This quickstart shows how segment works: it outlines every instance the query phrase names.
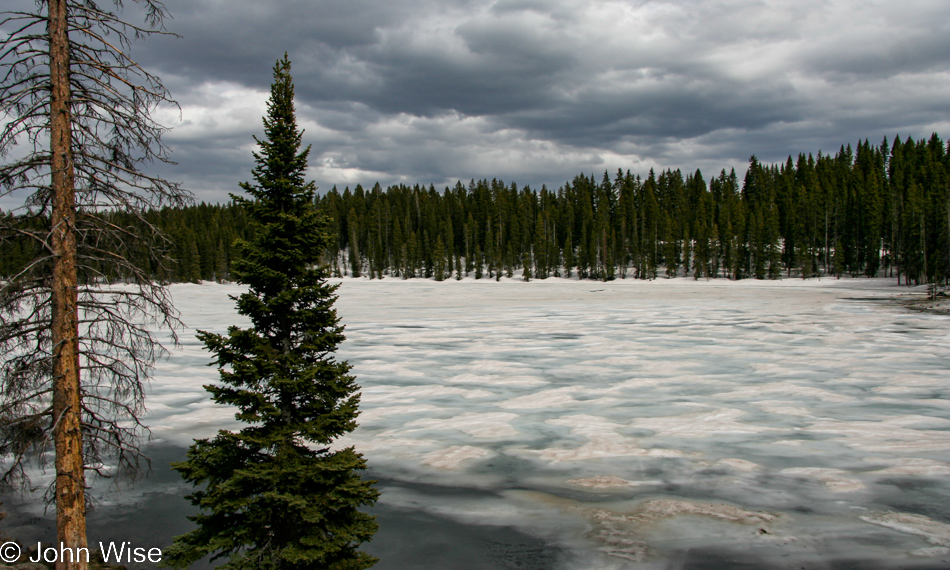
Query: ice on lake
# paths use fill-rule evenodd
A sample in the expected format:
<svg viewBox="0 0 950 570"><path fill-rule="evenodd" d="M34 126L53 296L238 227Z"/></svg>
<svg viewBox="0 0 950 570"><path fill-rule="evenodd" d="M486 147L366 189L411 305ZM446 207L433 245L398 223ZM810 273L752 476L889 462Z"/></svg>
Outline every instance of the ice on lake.
<svg viewBox="0 0 950 570"><path fill-rule="evenodd" d="M426 516L461 529L508 529L547 545L554 554L491 547L503 539L487 539L478 566L489 568L800 568L937 568L950 566L950 317L908 311L889 301L910 291L888 280L695 281L691 279L597 282L569 280L436 282L390 279L343 281L337 306L348 336L338 355L349 360L362 388L360 427L343 441L365 454L382 491L381 506L391 513ZM158 368L148 401L155 439L180 447L235 425L232 411L213 405L201 386L216 379L201 345L186 332L184 346ZM228 295L241 291L237 285L173 285L174 299L190 327L221 332L236 321ZM416 538L406 532L369 548L382 559L380 568L414 567L411 552L386 550Z"/></svg>

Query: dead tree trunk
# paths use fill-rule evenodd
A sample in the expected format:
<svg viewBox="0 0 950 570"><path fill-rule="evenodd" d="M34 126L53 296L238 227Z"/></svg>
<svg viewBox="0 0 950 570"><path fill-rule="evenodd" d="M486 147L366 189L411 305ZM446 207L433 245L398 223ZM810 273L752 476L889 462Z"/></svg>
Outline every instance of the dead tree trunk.
<svg viewBox="0 0 950 570"><path fill-rule="evenodd" d="M53 351L53 434L55 449L55 495L58 548L76 552L87 546L85 516L85 482L82 443L79 351L75 185L72 138L71 97L67 6L65 0L49 0L48 17L50 84L50 139L51 161L51 242L53 257L51 296L51 336ZM86 561L60 561L56 565L57 569L87 569Z"/></svg>

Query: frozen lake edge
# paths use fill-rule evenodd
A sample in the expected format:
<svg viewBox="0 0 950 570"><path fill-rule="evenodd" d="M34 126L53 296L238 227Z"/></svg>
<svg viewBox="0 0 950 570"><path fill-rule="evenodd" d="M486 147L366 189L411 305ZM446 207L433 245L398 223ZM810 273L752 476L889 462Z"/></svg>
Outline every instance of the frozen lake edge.
<svg viewBox="0 0 950 570"><path fill-rule="evenodd" d="M806 563L811 567L876 567L945 568L950 546L946 475L950 473L947 391L950 356L946 316L911 312L894 304L907 295L923 295L888 280L694 281L690 279L602 282L555 280L533 282L346 280L337 305L349 337L339 354L350 361L364 390L362 425L347 441L365 453L381 480L383 521L402 515L453 522L465 528L510 528L558 549L557 567L713 568L713 560L746 560ZM232 424L229 411L212 406L200 386L215 377L200 346L186 334L184 347L159 367L148 402L156 438L175 448ZM226 294L240 290L235 285L176 285L171 288L188 324L219 332L236 320ZM149 486L115 498L129 509ZM412 541L413 531L386 539L382 529L378 544ZM173 492L169 480L155 483L150 492ZM776 519L748 525L758 513L774 514ZM390 553L408 564L412 552ZM750 512L753 518L726 516L725 512Z"/></svg>

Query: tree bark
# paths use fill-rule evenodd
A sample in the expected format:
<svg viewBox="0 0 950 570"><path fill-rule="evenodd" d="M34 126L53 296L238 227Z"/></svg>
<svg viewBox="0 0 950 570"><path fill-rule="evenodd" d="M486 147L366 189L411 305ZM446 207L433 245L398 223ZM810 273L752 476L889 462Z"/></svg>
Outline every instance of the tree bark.
<svg viewBox="0 0 950 570"><path fill-rule="evenodd" d="M52 209L51 213L53 266L51 297L51 330L53 349L53 410L56 478L55 489L57 536L60 552L67 549L75 553L87 546L85 518L85 484L82 448L78 329L77 266L75 189L70 106L71 98L67 0L48 0L48 19L50 79L50 129ZM57 570L74 569L85 570L89 567L85 560L72 560L65 556L55 564Z"/></svg>

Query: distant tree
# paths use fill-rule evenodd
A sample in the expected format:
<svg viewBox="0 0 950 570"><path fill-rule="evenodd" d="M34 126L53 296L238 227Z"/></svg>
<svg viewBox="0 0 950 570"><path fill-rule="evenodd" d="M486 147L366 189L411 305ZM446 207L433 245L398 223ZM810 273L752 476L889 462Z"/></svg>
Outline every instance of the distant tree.
<svg viewBox="0 0 950 570"><path fill-rule="evenodd" d="M350 208L347 220L350 233L348 242L349 246L349 251L351 271L352 277L360 277L362 273L362 258L359 247L359 224L357 214L354 208Z"/></svg>
<svg viewBox="0 0 950 570"><path fill-rule="evenodd" d="M139 443L147 430L141 423L145 381L155 357L163 350L151 332L154 324L176 327L177 317L166 291L151 280L152 273L164 267L165 239L147 219L147 211L167 205L187 204L191 197L176 184L144 172L142 164L169 159L161 137L166 129L151 118L156 105L172 102L160 79L138 66L128 53L132 39L164 32L165 7L158 0L136 0L145 15L145 24L135 24L121 17L122 0L37 0L32 9L0 13L4 36L0 41L0 156L13 158L0 167L0 196L25 199L22 206L0 221L0 252L18 242L30 244L23 256L0 281L0 352L3 362L0 411L0 476L5 484L28 483L25 467L31 457L43 465L52 446L55 472L54 489L58 542L69 550L86 547L86 471L109 472L109 464L118 465L120 473L139 471ZM121 279L132 286L109 287L112 280ZM86 568L86 562L61 564L70 568Z"/></svg>
<svg viewBox="0 0 950 570"><path fill-rule="evenodd" d="M571 232L568 232L566 236L563 251L563 260L565 271L566 278L571 278L575 258L574 253L574 249L571 238Z"/></svg>
<svg viewBox="0 0 950 570"><path fill-rule="evenodd" d="M198 336L215 355L222 384L205 386L215 402L238 407L237 419L249 425L237 432L221 431L215 438L196 440L188 452L188 460L172 465L187 480L200 488L188 497L201 511L193 518L198 528L177 538L165 553L167 565L183 568L209 554L214 558L229 557L224 569L353 569L370 567L376 559L356 549L377 531L375 518L357 510L376 501L378 492L358 474L367 467L364 459L351 448L332 450L333 441L355 428L359 400L358 387L347 362L335 360L333 353L345 336L333 306L337 286L326 283L327 269L315 266L328 242L325 218L314 208L314 184L303 179L310 147L300 151L301 134L296 124L290 63L286 56L274 66L274 81L264 123L265 136L253 172L256 184L244 183L241 188L254 199L235 198L246 210L258 229L252 241L238 244L244 256L233 268L238 282L248 285L248 292L236 298L239 313L251 319L251 328L231 327L225 336L202 332Z"/></svg>
<svg viewBox="0 0 950 570"><path fill-rule="evenodd" d="M445 280L450 272L446 257L446 248L440 234L437 238L432 254L433 258L433 276L436 281L441 281Z"/></svg>
<svg viewBox="0 0 950 570"><path fill-rule="evenodd" d="M484 265L483 260L483 255L480 246L476 246L474 260L475 274L475 278L480 280L483 276L483 269Z"/></svg>

